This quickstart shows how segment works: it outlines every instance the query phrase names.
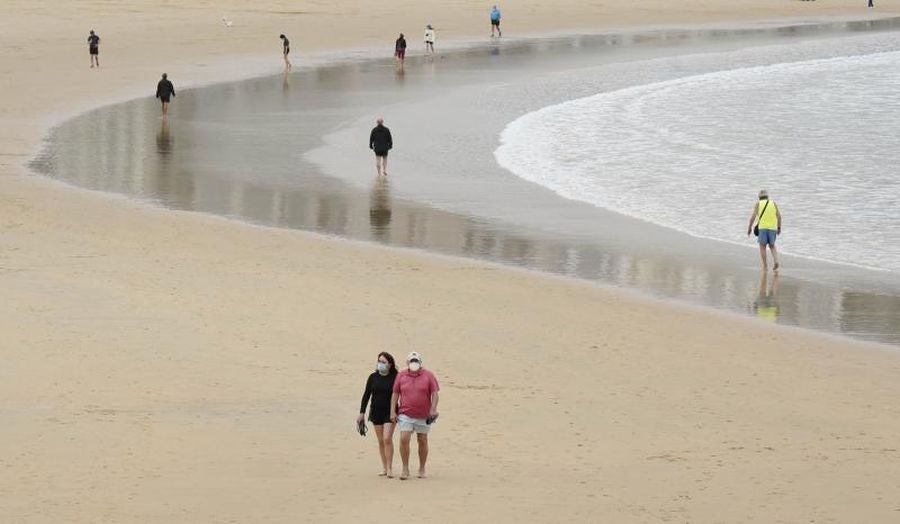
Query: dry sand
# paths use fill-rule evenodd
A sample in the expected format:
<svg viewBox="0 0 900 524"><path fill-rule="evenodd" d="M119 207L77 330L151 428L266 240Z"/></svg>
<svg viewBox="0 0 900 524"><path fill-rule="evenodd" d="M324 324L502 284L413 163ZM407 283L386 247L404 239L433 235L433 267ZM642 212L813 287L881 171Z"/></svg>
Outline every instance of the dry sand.
<svg viewBox="0 0 900 524"><path fill-rule="evenodd" d="M900 356L892 350L840 340L472 262L437 258L233 223L211 217L153 209L113 197L76 190L29 175L22 164L35 152L49 124L85 109L152 90L163 69L181 86L277 69L280 31L291 36L296 60L306 50L387 44L399 29L416 36L426 21L439 28L439 41L488 33L486 3L469 1L73 1L4 0L0 5L0 75L3 79L0 139L0 522L356 522L396 518L453 522L657 522L895 522L900 520ZM432 436L431 478L403 483L380 479L373 435L363 439L352 432L361 387L381 348L399 355L418 349L443 383L442 417ZM864 2L691 0L597 1L504 1L506 34L641 24L682 24L831 15L867 17ZM102 37L101 71L89 70L85 39L91 27ZM900 2L880 0L878 8L900 10ZM220 17L235 21L225 30Z"/></svg>

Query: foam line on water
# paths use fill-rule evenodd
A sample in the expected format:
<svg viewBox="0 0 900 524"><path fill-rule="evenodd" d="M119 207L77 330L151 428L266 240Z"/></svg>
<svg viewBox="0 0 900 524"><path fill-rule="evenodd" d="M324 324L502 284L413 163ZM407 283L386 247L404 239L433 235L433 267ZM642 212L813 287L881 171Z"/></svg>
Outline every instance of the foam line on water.
<svg viewBox="0 0 900 524"><path fill-rule="evenodd" d="M892 93L900 80L900 52L890 52L763 65L708 73L630 87L548 106L516 119L504 128L495 157L501 166L524 179L547 188L568 199L581 201L701 238L747 245L743 233L756 189L768 186L786 213L784 247L796 256L883 271L900 271L900 232L893 226L892 200L900 199L900 180L885 174L900 163L900 143L892 131L900 102ZM856 257L848 261L836 246L854 246Z"/></svg>

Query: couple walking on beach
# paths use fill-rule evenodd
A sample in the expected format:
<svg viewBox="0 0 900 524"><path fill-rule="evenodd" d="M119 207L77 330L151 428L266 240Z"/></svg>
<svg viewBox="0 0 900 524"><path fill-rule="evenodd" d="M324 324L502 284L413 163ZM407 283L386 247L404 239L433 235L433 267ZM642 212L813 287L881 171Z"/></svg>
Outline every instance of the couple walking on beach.
<svg viewBox="0 0 900 524"><path fill-rule="evenodd" d="M428 435L433 424L439 416L438 411L439 386L436 377L422 366L422 356L416 352L409 353L406 360L408 369L398 372L393 356L386 352L380 352L378 356L376 370L368 377L362 398L356 426L361 435L366 435L366 410L369 406L369 419L375 428L383 470L379 476L393 478L393 436L395 425L399 426L402 469L400 480L406 480L410 477L409 464L411 434L416 434L419 463L418 478L425 478L426 472L425 466L429 452Z"/></svg>

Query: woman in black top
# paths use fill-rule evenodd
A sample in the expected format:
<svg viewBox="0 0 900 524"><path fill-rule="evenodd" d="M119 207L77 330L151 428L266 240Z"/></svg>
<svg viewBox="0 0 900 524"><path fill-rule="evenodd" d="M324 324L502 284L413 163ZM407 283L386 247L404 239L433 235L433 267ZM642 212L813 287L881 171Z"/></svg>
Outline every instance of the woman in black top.
<svg viewBox="0 0 900 524"><path fill-rule="evenodd" d="M368 377L361 403L357 424L364 423L366 409L371 397L371 406L369 412L369 419L373 424L376 433L383 467L383 472L379 475L392 478L393 442L394 425L390 422L391 400L394 381L397 375L394 358L388 352L381 352L378 356L377 370Z"/></svg>

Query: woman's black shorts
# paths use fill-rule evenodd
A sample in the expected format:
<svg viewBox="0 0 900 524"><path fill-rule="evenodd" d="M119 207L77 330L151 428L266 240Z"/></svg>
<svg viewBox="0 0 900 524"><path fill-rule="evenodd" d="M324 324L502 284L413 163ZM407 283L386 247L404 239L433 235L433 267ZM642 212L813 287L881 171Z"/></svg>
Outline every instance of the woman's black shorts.
<svg viewBox="0 0 900 524"><path fill-rule="evenodd" d="M386 423L390 423L390 413L388 412L381 413L375 412L370 412L369 419L374 425L382 425Z"/></svg>
<svg viewBox="0 0 900 524"><path fill-rule="evenodd" d="M375 156L378 157L386 157L388 156L388 152L387 150L383 151L375 150Z"/></svg>

